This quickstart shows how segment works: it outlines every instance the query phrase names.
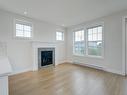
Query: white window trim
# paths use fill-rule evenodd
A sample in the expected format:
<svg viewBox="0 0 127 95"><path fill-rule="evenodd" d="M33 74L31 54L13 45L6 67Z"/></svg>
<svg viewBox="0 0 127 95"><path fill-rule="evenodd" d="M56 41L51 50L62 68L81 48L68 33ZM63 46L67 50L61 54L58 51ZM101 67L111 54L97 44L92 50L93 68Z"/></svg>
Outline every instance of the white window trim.
<svg viewBox="0 0 127 95"><path fill-rule="evenodd" d="M104 59L104 23L102 22L100 23L93 24L91 25L87 25L86 30L86 35L87 35L88 31L87 30L90 28L99 27L97 26L102 26L102 56L88 55L88 47L87 49L88 46L88 37L87 39L88 36L86 36L86 47L87 51L86 49L86 56L88 57L95 58L99 58Z"/></svg>
<svg viewBox="0 0 127 95"><path fill-rule="evenodd" d="M55 35L56 42L64 42L65 38L65 31L63 30L56 30ZM56 39L57 35L56 33L58 32L62 32L63 36L62 34L63 38L62 40L58 40Z"/></svg>
<svg viewBox="0 0 127 95"><path fill-rule="evenodd" d="M33 29L34 31L33 23L26 20L20 19L14 19L14 24L13 22L14 28L14 33L13 34L14 38L18 39L29 40L33 39ZM31 30L31 37L22 37L18 36L20 37L16 36L16 22L18 21L24 23L26 23L27 25L27 23L31 25L32 29Z"/></svg>
<svg viewBox="0 0 127 95"><path fill-rule="evenodd" d="M74 49L75 39L75 32L77 31L84 30L84 36L85 37L86 34L84 29L86 28L77 28L79 29L75 29L73 32L73 55L76 56L85 56L86 54L87 53L81 54L76 54L74 50L76 49ZM84 44L86 41L86 39L84 38ZM85 48L86 48L86 47L85 46Z"/></svg>
<svg viewBox="0 0 127 95"><path fill-rule="evenodd" d="M78 57L82 56L81 57L91 58L104 59L104 47L105 49L104 44L104 22L97 22L99 23L88 24L90 25L85 25L84 28L81 28L73 30L74 31L73 33L73 56L80 56ZM87 40L88 42L87 35L87 29L94 27L98 27L96 26L102 26L102 56L100 56L88 55L88 47L87 49L88 45L88 43ZM84 30L84 34L85 40L84 38L86 52L85 53L84 55L79 55L74 53L74 45L75 37L74 39L75 35L74 36L75 31L78 31L79 30Z"/></svg>

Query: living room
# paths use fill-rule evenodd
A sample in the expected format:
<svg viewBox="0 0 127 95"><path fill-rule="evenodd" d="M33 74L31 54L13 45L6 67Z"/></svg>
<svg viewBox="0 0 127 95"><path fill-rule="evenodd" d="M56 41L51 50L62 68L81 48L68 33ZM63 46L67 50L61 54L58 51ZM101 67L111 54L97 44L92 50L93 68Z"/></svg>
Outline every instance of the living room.
<svg viewBox="0 0 127 95"><path fill-rule="evenodd" d="M127 38L126 40L127 32L126 34L127 22L127 0L115 0L117 1L109 0L106 1L102 0L91 1L87 0L69 0L55 0L51 1L39 0L36 1L32 0L24 1L26 0L1 0L0 3L0 69L0 95L61 95L123 95L127 95L126 87L127 89L127 80L126 76L127 72L127 67L126 63L127 55L126 47Z"/></svg>

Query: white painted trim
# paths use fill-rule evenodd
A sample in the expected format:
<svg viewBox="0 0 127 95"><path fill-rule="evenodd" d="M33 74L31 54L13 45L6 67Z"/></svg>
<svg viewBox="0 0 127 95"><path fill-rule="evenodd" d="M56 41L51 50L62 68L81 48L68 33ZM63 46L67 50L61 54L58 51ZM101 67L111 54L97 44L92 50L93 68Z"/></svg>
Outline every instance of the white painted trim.
<svg viewBox="0 0 127 95"><path fill-rule="evenodd" d="M73 62L69 64L75 64L88 67L100 70L107 72L108 72L120 75L125 76L122 72L114 69L110 69L105 67L99 66L92 64L90 64L86 63L88 64L85 63Z"/></svg>
<svg viewBox="0 0 127 95"><path fill-rule="evenodd" d="M74 62L70 59L68 59L67 58L66 63L72 63Z"/></svg>
<svg viewBox="0 0 127 95"><path fill-rule="evenodd" d="M105 39L104 34L105 36L104 32L105 34L104 27L104 22L95 22L97 23L93 23L85 26L86 29L86 50L87 48L86 53L86 57L90 57L95 58L93 57L98 58L99 57L103 59L104 59L104 55L105 51L104 53L105 46L104 43L105 43L104 39L105 41L104 37ZM87 31L89 28L98 27L98 26L102 26L102 48L101 52L102 50L102 55L100 56L88 55L88 37L87 39L88 36L87 35L88 31Z"/></svg>
<svg viewBox="0 0 127 95"><path fill-rule="evenodd" d="M19 71L13 72L10 74L8 75L10 76L19 74L31 71L37 71L32 69L32 68L33 67L29 68ZM64 61L59 61L58 64L54 64L56 65L63 64L61 63L66 63L68 61L66 60L62 60Z"/></svg>
<svg viewBox="0 0 127 95"><path fill-rule="evenodd" d="M8 76L3 76L5 77L0 77L0 95L9 95L9 90L8 87L9 89L8 84Z"/></svg>
<svg viewBox="0 0 127 95"><path fill-rule="evenodd" d="M57 52L56 51L56 43L48 42L49 43L43 42L39 42L35 41L37 42L32 42L33 52L33 71L38 71L38 48L55 48L55 55L56 57ZM56 66L57 60L57 59L55 56L55 64Z"/></svg>
<svg viewBox="0 0 127 95"><path fill-rule="evenodd" d="M89 64L84 63L86 64L83 63L75 62L72 63L75 64L88 67L100 70L103 70L103 67L95 65L91 64L93 65Z"/></svg>
<svg viewBox="0 0 127 95"><path fill-rule="evenodd" d="M60 64L67 63L67 60L61 60L63 61L59 61L55 64L56 66Z"/></svg>
<svg viewBox="0 0 127 95"><path fill-rule="evenodd" d="M127 16L124 16L122 19L122 74L125 75L126 75L126 30L125 27L126 29L125 25Z"/></svg>
<svg viewBox="0 0 127 95"><path fill-rule="evenodd" d="M113 69L105 68L103 70L107 72L108 72L120 75L125 76L125 74L123 74L123 72Z"/></svg>
<svg viewBox="0 0 127 95"><path fill-rule="evenodd" d="M32 71L32 68L28 68L20 71L13 72L10 74L8 75L10 76L23 73L27 72Z"/></svg>
<svg viewBox="0 0 127 95"><path fill-rule="evenodd" d="M75 45L74 47L75 41L75 33L79 31L82 31L83 29L84 33L84 40L79 42L83 42L86 43L86 41L85 36L86 38L85 32L86 34L85 28L77 28L79 29L75 29L73 32L73 55L82 56L86 55L84 54L76 54L75 51L75 47L74 49ZM85 48L86 48L86 47L85 46Z"/></svg>
<svg viewBox="0 0 127 95"><path fill-rule="evenodd" d="M79 56L84 57L95 58L100 59L104 59L105 49L105 39L104 34L105 36L104 26L104 22L93 22L95 23L85 25L81 27L76 29L74 27L73 32L73 56ZM88 31L87 30L88 28L97 27L98 26L102 26L102 55L100 56L88 55L88 46L87 33ZM74 50L75 36L75 32L77 31L81 31L79 30L84 30L84 38L85 36L84 40L85 46L86 51L85 49L86 53L83 55L81 55L75 54ZM82 29L82 27L83 27L83 28Z"/></svg>
<svg viewBox="0 0 127 95"><path fill-rule="evenodd" d="M22 19L20 19L14 18L13 25L13 36L15 39L26 40L32 40L33 38L34 30L34 26L32 22ZM16 22L19 21L26 24L30 24L32 28L31 33L31 37L20 37L16 36Z"/></svg>
<svg viewBox="0 0 127 95"><path fill-rule="evenodd" d="M123 72L112 69L107 68L95 65L91 64L93 65L89 64L87 64L75 62L73 62L69 60L65 60L60 62L58 62L60 63L55 65L58 65L64 63L76 64L79 65L88 67L100 70L112 73L121 75L125 76L125 74L123 74ZM14 72L8 75L10 76L23 73L31 71L33 71L33 69L32 68L28 68L21 71L15 72ZM35 71L36 71L36 70L35 69Z"/></svg>
<svg viewBox="0 0 127 95"><path fill-rule="evenodd" d="M73 56L78 57L84 57L89 58L100 59L104 59L104 57L98 56L87 55L83 55L73 54Z"/></svg>

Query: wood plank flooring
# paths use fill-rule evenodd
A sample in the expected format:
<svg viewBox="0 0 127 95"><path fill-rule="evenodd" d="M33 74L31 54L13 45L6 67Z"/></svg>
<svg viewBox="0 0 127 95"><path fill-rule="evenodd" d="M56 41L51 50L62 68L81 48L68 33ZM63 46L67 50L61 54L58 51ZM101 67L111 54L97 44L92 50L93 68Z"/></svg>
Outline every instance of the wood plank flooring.
<svg viewBox="0 0 127 95"><path fill-rule="evenodd" d="M57 66L54 68L50 67L42 69L36 72L28 72L17 75L16 75L9 77L9 94L12 95L127 95L127 78L122 76L98 70L80 66L76 65L69 64L65 63Z"/></svg>

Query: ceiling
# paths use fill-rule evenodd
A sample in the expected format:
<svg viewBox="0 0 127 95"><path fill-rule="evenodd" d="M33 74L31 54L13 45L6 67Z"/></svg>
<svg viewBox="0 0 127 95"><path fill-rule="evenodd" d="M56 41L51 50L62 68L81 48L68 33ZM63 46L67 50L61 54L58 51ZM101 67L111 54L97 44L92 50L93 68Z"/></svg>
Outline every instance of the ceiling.
<svg viewBox="0 0 127 95"><path fill-rule="evenodd" d="M111 13L127 9L127 0L0 0L0 8L5 10L23 15L26 15L24 14L25 10L27 12L26 16L40 20L49 22L54 24L68 27L69 26L77 24L94 19L96 19L96 18L111 14Z"/></svg>

